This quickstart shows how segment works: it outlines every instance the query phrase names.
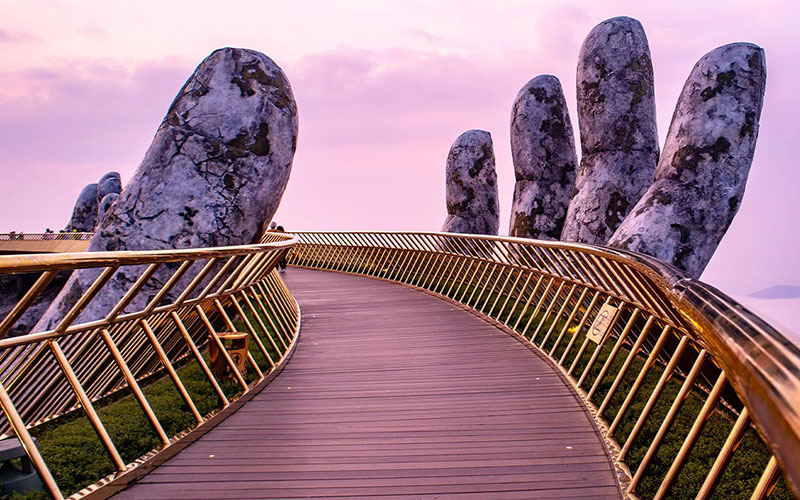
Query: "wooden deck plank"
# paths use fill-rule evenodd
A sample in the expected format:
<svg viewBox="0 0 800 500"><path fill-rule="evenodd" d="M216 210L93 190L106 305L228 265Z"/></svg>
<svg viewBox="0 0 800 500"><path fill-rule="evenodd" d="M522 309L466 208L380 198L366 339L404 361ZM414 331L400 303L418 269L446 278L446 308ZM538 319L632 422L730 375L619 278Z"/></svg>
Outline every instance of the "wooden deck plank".
<svg viewBox="0 0 800 500"><path fill-rule="evenodd" d="M284 278L301 305L303 316L301 336L294 356L276 380L222 424L117 496L122 499L241 498L379 498L383 499L426 498L620 498L620 494L609 458L583 407L553 368L517 341L473 315L443 301L411 289L369 279L333 273L290 269Z"/></svg>

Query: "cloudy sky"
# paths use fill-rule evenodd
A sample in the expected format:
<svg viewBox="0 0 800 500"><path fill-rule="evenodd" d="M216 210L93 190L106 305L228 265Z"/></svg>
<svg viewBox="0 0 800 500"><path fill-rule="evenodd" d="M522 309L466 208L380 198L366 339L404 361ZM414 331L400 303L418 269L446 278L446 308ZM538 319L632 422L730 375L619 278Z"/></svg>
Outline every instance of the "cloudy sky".
<svg viewBox="0 0 800 500"><path fill-rule="evenodd" d="M64 227L80 188L113 169L120 172L125 183L133 174L172 99L195 66L214 49L225 46L247 47L266 53L282 67L290 79L300 111L300 138L291 179L276 218L289 229L438 230L444 218L444 164L450 144L463 131L474 127L492 132L500 187L501 232L506 233L514 181L508 133L511 104L519 88L536 74L551 73L562 81L576 131L575 68L581 41L592 27L609 16L626 15L640 19L647 33L654 62L659 133L662 145L677 97L695 61L713 48L734 41L756 42L767 50L768 83L759 139L743 206L703 278L731 293L743 294L779 283L800 285L800 173L796 152L800 111L798 53L800 46L800 7L790 0L672 0L668 2L620 1L363 1L221 2L0 0L0 231L39 231Z"/></svg>

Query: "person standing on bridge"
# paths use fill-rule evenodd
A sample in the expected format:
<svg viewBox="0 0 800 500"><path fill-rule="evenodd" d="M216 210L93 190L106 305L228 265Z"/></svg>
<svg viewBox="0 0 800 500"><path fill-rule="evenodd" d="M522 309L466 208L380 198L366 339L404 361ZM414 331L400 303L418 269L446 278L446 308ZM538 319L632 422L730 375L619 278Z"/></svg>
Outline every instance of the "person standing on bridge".
<svg viewBox="0 0 800 500"><path fill-rule="evenodd" d="M287 263L286 260L285 253L284 255L280 260L278 265L280 274L281 273L285 273ZM285 233L283 226L279 225L275 228L275 231L281 233Z"/></svg>
<svg viewBox="0 0 800 500"><path fill-rule="evenodd" d="M279 226L276 221L271 221L267 232L276 232L285 233L283 226ZM286 260L284 256L279 262L277 267L278 267L280 273L284 273L286 268Z"/></svg>

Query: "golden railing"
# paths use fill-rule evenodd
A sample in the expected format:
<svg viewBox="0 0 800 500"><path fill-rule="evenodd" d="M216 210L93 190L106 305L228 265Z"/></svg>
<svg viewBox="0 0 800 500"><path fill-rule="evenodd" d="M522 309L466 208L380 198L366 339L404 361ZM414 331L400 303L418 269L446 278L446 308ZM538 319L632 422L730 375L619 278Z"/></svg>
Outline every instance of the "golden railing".
<svg viewBox="0 0 800 500"><path fill-rule="evenodd" d="M754 435L754 449L766 445L763 462L742 494L754 499L768 498L782 474L796 496L800 482L800 350L773 328L716 289L688 277L676 269L648 257L612 249L573 244L509 238L431 233L342 232L305 232L291 253L290 265L358 274L396 282L417 288L462 305L530 344L559 370L588 407L618 469L621 486L630 498L642 494L642 483L663 475L646 496L659 499L673 496L680 475L698 441L707 444L710 419L725 418L730 430L713 444L718 449L707 463L699 464L701 475L689 497L710 498L724 474L741 472L727 465L751 452L740 447L748 433ZM682 438L670 434L677 420L687 418L689 430ZM685 417L690 400L700 407L696 416Z"/></svg>
<svg viewBox="0 0 800 500"><path fill-rule="evenodd" d="M85 233L72 232L68 233L0 233L0 253L50 253L81 252L86 250L93 233Z"/></svg>
<svg viewBox="0 0 800 500"><path fill-rule="evenodd" d="M294 236L267 232L260 244L226 247L179 250L0 256L0 274L26 273L37 278L0 322L0 403L7 419L2 426L3 437L17 436L50 494L58 500L64 496L32 438L31 429L82 409L117 472L75 495L106 497L115 489L100 486L121 487L178 451L240 406L277 374L292 352L300 323L300 309L274 268L298 240ZM161 446L131 463L126 463L94 407L98 401L122 391L132 394L161 442ZM91 270L96 278L82 294L73 298L72 304L52 329L14 337L5 336L61 271ZM163 375L171 380L197 424L176 436L168 436L146 397L143 383ZM257 375L249 384L236 368L217 335L221 329L234 330L244 327L266 361L260 368L251 353L246 354L249 368ZM223 405L209 414L200 414L175 367L192 360L197 362ZM102 317L78 322L83 311L103 294L104 288L121 269L137 277ZM228 397L204 358L203 349L211 341L218 346L239 390L235 399Z"/></svg>
<svg viewBox="0 0 800 500"><path fill-rule="evenodd" d="M66 240L71 241L89 241L94 233L88 232L41 233L24 233L0 233L0 241L62 241Z"/></svg>

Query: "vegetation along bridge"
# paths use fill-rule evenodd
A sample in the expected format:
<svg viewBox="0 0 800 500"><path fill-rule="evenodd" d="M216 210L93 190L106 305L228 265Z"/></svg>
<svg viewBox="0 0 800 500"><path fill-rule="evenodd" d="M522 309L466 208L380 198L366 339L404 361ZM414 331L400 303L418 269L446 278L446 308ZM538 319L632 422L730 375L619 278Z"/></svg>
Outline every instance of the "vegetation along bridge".
<svg viewBox="0 0 800 500"><path fill-rule="evenodd" d="M0 403L4 411L0 455L9 461L16 447L54 498L334 498L798 498L800 442L799 350L778 332L715 289L649 257L605 248L509 238L431 233L266 233L261 244L207 249L0 256L0 274L25 276L19 298L0 320ZM52 281L76 270L92 278L57 319L24 335L9 336L42 301ZM102 317L86 316L122 271L135 276ZM231 331L248 333L247 351L228 350ZM274 271L277 262L287 256L291 267L284 276Z"/></svg>

